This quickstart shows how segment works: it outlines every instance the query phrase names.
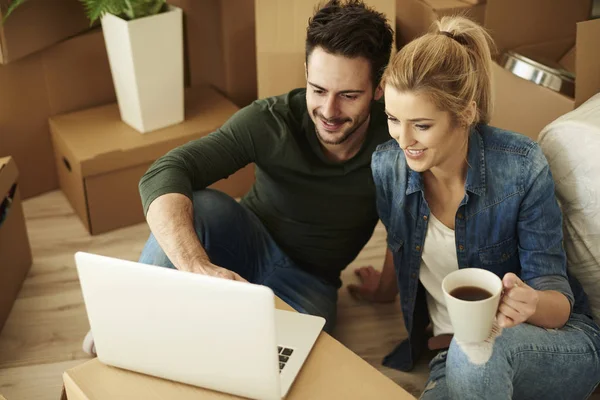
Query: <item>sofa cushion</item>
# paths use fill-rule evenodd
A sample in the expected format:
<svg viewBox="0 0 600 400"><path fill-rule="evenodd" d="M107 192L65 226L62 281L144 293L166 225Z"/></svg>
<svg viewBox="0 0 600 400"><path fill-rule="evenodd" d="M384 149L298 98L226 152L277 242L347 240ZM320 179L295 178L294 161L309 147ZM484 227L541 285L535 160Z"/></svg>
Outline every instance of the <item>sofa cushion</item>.
<svg viewBox="0 0 600 400"><path fill-rule="evenodd" d="M589 298L595 320L600 322L600 94L597 94L578 108L562 116L544 128L539 137L539 143L549 163L555 184L557 197L563 211L565 248L567 255L569 272L580 281Z"/></svg>

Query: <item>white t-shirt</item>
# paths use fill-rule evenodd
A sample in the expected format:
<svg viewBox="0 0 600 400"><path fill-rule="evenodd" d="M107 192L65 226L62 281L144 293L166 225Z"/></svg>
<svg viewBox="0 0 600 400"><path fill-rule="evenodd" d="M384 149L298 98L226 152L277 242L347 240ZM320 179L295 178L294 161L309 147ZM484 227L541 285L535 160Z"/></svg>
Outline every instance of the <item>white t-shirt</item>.
<svg viewBox="0 0 600 400"><path fill-rule="evenodd" d="M443 334L453 334L453 329L448 314L441 285L446 275L458 269L458 264L455 240L455 232L446 226L430 212L428 227L423 248L420 270L420 280L427 292L427 303L431 320L433 325L433 332L435 336Z"/></svg>

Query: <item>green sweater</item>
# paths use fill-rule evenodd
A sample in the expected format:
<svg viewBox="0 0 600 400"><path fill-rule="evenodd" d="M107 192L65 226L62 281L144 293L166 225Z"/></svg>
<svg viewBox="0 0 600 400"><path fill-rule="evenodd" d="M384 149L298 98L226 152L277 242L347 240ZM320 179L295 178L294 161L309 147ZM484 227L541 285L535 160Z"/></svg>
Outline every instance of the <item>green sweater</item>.
<svg viewBox="0 0 600 400"><path fill-rule="evenodd" d="M259 100L236 113L221 128L205 137L190 142L169 152L155 162L141 179L139 187L145 213L153 200L166 193L181 193L192 199L193 191L203 189L215 182L232 174L249 163L255 162L256 182L242 200L243 204L257 215L278 245L298 266L340 287L340 272L354 259L369 239L378 220L375 203L375 191L370 166L371 156L376 146L390 139L383 103L373 101L370 122L366 139L358 153L352 159L340 163L329 161L324 155L315 132L315 127L308 114L304 89L296 89L285 95Z"/></svg>

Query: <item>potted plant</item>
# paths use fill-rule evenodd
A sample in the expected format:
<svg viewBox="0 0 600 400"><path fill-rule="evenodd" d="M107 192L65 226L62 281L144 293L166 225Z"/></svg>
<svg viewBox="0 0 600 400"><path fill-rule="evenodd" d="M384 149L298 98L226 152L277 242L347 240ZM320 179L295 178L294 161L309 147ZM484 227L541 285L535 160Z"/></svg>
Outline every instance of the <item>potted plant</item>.
<svg viewBox="0 0 600 400"><path fill-rule="evenodd" d="M142 133L148 132L184 121L183 34L182 9L167 4L165 0L80 0L92 25L99 19L101 23L121 117L123 121ZM5 21L14 10L27 0L14 0L10 4L4 19Z"/></svg>

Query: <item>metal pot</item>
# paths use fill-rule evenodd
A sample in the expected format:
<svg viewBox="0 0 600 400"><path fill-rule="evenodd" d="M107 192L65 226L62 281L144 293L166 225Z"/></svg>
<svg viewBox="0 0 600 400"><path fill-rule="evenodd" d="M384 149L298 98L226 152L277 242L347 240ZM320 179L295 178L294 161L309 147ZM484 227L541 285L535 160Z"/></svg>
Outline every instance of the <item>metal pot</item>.
<svg viewBox="0 0 600 400"><path fill-rule="evenodd" d="M501 57L501 64L503 68L522 78L570 97L574 97L575 85L575 75L562 68L557 64L533 56L525 55L512 51L508 51Z"/></svg>

